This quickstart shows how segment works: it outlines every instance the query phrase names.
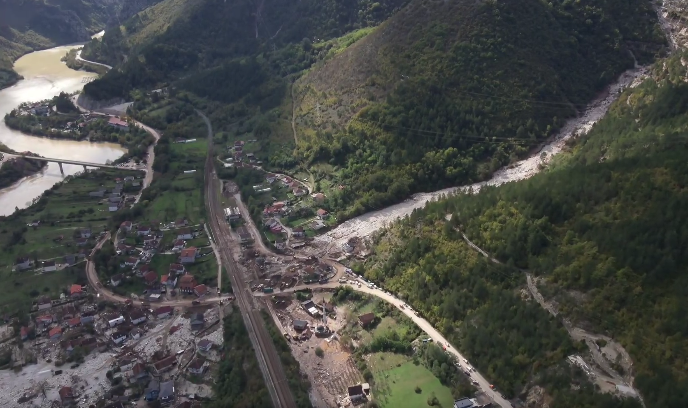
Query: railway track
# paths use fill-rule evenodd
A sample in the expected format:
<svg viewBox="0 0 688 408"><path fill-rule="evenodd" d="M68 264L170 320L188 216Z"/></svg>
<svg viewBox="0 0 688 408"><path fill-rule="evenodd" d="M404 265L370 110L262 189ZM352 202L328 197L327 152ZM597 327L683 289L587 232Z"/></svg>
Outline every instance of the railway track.
<svg viewBox="0 0 688 408"><path fill-rule="evenodd" d="M278 408L296 408L296 404L288 384L286 374L282 365L277 351L268 332L259 308L255 303L251 292L230 252L230 248L237 244L233 239L228 225L225 221L223 209L219 199L220 185L214 167L212 143L212 126L208 118L201 111L196 112L204 119L208 132L208 155L206 161L204 183L209 226L219 249L222 264L226 267L234 293L251 341L254 347L259 364L274 406Z"/></svg>

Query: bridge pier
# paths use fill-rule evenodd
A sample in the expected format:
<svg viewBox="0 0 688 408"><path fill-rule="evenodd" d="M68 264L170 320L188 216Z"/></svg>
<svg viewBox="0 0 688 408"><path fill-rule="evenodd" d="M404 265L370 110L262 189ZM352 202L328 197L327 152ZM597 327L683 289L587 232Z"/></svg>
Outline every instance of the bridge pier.
<svg viewBox="0 0 688 408"><path fill-rule="evenodd" d="M62 175L64 176L63 164L60 162L58 162L59 168Z"/></svg>
<svg viewBox="0 0 688 408"><path fill-rule="evenodd" d="M85 165L83 165L84 171L85 173L87 170L87 166Z"/></svg>

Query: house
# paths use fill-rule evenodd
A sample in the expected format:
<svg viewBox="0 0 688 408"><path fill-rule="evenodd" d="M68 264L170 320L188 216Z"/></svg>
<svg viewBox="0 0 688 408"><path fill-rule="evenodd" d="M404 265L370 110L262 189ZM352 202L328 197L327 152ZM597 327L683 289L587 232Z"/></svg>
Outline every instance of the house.
<svg viewBox="0 0 688 408"><path fill-rule="evenodd" d="M299 187L297 187L292 190L295 197L299 197L303 196L307 194L307 191Z"/></svg>
<svg viewBox="0 0 688 408"><path fill-rule="evenodd" d="M118 117L117 117L112 116L108 121L108 125L113 127L119 130L128 130L129 126L127 122L122 120Z"/></svg>
<svg viewBox="0 0 688 408"><path fill-rule="evenodd" d="M180 254L180 261L182 264L187 263L194 263L198 252L197 248L193 247L189 247L182 250Z"/></svg>
<svg viewBox="0 0 688 408"><path fill-rule="evenodd" d="M360 384L357 385L348 387L348 393L350 401L354 404L360 403L365 401L366 400L366 396L363 390L363 386Z"/></svg>
<svg viewBox="0 0 688 408"><path fill-rule="evenodd" d="M132 339L135 340L140 338L144 333L140 328L135 328L131 330L129 334Z"/></svg>
<svg viewBox="0 0 688 408"><path fill-rule="evenodd" d="M37 303L38 310L42 310L50 308L52 304L50 297L44 295L39 297Z"/></svg>
<svg viewBox="0 0 688 408"><path fill-rule="evenodd" d="M272 183L276 180L276 176L274 174L270 173L269 172L266 176L266 181L271 184Z"/></svg>
<svg viewBox="0 0 688 408"><path fill-rule="evenodd" d="M114 333L111 336L112 341L116 344L120 344L124 342L125 341L127 337L127 333L124 331L118 331Z"/></svg>
<svg viewBox="0 0 688 408"><path fill-rule="evenodd" d="M95 319L95 312L93 312L86 314L85 312L80 318L80 323L83 325L93 323Z"/></svg>
<svg viewBox="0 0 688 408"><path fill-rule="evenodd" d="M87 245L88 241L88 239L79 237L75 241L77 246L83 246Z"/></svg>
<svg viewBox="0 0 688 408"><path fill-rule="evenodd" d="M27 225L33 227L38 227L40 224L40 220L33 220Z"/></svg>
<svg viewBox="0 0 688 408"><path fill-rule="evenodd" d="M129 318L131 323L135 325L142 323L146 320L146 316L144 312L142 310L138 309L133 309L129 314Z"/></svg>
<svg viewBox="0 0 688 408"><path fill-rule="evenodd" d="M134 267L138 264L139 260L138 258L134 257L129 257L124 261L124 265L128 267Z"/></svg>
<svg viewBox="0 0 688 408"><path fill-rule="evenodd" d="M184 250L185 242L185 241L180 239L173 242L173 251L181 251L183 248Z"/></svg>
<svg viewBox="0 0 688 408"><path fill-rule="evenodd" d="M190 318L190 324L191 330L195 331L200 330L204 327L205 323L204 314L202 313L193 313Z"/></svg>
<svg viewBox="0 0 688 408"><path fill-rule="evenodd" d="M124 317L120 315L121 316L118 316L108 320L109 327L111 327L111 328L119 325L125 322L125 321Z"/></svg>
<svg viewBox="0 0 688 408"><path fill-rule="evenodd" d="M358 316L358 320L361 326L362 327L366 327L372 323L375 319L376 318L375 314L371 312L372 313L368 313Z"/></svg>
<svg viewBox="0 0 688 408"><path fill-rule="evenodd" d="M120 274L115 274L117 275L113 275L110 279L111 284L116 287L117 286L120 284L123 278L124 277Z"/></svg>
<svg viewBox="0 0 688 408"><path fill-rule="evenodd" d="M125 221L121 223L120 227L123 231L127 232L131 231L133 224L131 221Z"/></svg>
<svg viewBox="0 0 688 408"><path fill-rule="evenodd" d="M90 228L82 228L79 232L80 237L83 238L90 238L92 234L92 232Z"/></svg>
<svg viewBox="0 0 688 408"><path fill-rule="evenodd" d="M321 208L316 211L317 216L321 219L323 219L327 217L329 213L325 210Z"/></svg>
<svg viewBox="0 0 688 408"><path fill-rule="evenodd" d="M67 321L68 326L71 328L75 327L81 324L81 318L79 317L75 317L70 319Z"/></svg>
<svg viewBox="0 0 688 408"><path fill-rule="evenodd" d="M15 260L15 269L19 271L24 270L30 268L31 264L31 261L29 257L20 257Z"/></svg>
<svg viewBox="0 0 688 408"><path fill-rule="evenodd" d="M182 226L186 226L188 223L186 219L184 218L179 218L175 220L174 224L178 227Z"/></svg>
<svg viewBox="0 0 688 408"><path fill-rule="evenodd" d="M89 196L91 197L100 198L104 197L106 190L104 189L100 189L100 190L89 192Z"/></svg>
<svg viewBox="0 0 688 408"><path fill-rule="evenodd" d="M68 254L70 255L65 255L63 258L64 263L67 265L71 266L77 263L77 256L74 254Z"/></svg>
<svg viewBox="0 0 688 408"><path fill-rule="evenodd" d="M30 328L26 326L22 326L20 330L20 339L23 341L27 339L28 339L29 334L31 331L31 329Z"/></svg>
<svg viewBox="0 0 688 408"><path fill-rule="evenodd" d="M55 261L46 261L42 262L42 272L49 272L56 271L57 269L57 267Z"/></svg>
<svg viewBox="0 0 688 408"><path fill-rule="evenodd" d="M62 328L58 326L54 328L49 331L48 336L50 340L56 340L60 338L62 334Z"/></svg>
<svg viewBox="0 0 688 408"><path fill-rule="evenodd" d="M157 319L162 319L171 316L173 312L173 308L170 306L164 306L155 310L153 313Z"/></svg>
<svg viewBox="0 0 688 408"><path fill-rule="evenodd" d="M145 282L147 286L154 286L156 285L158 281L158 277L157 273L153 271L148 271L143 277Z"/></svg>
<svg viewBox="0 0 688 408"><path fill-rule="evenodd" d="M159 375L171 369L176 363L176 357L173 355L165 358L153 364L154 369L156 374Z"/></svg>
<svg viewBox="0 0 688 408"><path fill-rule="evenodd" d="M151 229L149 226L145 226L141 225L137 227L137 235L139 236L143 236L147 235L151 233Z"/></svg>
<svg viewBox="0 0 688 408"><path fill-rule="evenodd" d="M136 275L140 277L142 277L147 273L152 270L149 264L145 264L138 266L138 268L136 270Z"/></svg>
<svg viewBox="0 0 688 408"><path fill-rule="evenodd" d="M108 206L108 211L111 212L116 212L119 208L119 203L109 203Z"/></svg>
<svg viewBox="0 0 688 408"><path fill-rule="evenodd" d="M116 251L117 255L127 255L129 252L130 251L130 247L124 244L118 244L117 247Z"/></svg>
<svg viewBox="0 0 688 408"><path fill-rule="evenodd" d="M242 218L240 211L238 207L231 207L229 208L225 208L224 210L225 216L228 221L237 220Z"/></svg>
<svg viewBox="0 0 688 408"><path fill-rule="evenodd" d="M73 405L76 401L75 400L76 398L74 393L71 387L63 386L58 392L62 406L64 407Z"/></svg>
<svg viewBox="0 0 688 408"><path fill-rule="evenodd" d="M279 237L275 240L274 245L277 250L284 250L286 246L286 243L284 239L280 237Z"/></svg>
<svg viewBox="0 0 688 408"><path fill-rule="evenodd" d="M83 290L81 285L73 284L70 288L70 296L74 298L75 297L79 297L83 294Z"/></svg>
<svg viewBox="0 0 688 408"><path fill-rule="evenodd" d="M204 357L196 356L187 367L187 370L191 373L197 375L203 375L204 372L207 366L206 364L206 360Z"/></svg>
<svg viewBox="0 0 688 408"><path fill-rule="evenodd" d="M185 267L181 264L170 264L169 268L169 272L172 273L176 274L177 276L182 275L185 273L186 273Z"/></svg>
<svg viewBox="0 0 688 408"><path fill-rule="evenodd" d="M475 406L475 400L471 399L467 397L464 397L454 401L454 403L453 407L456 408L471 408Z"/></svg>
<svg viewBox="0 0 688 408"><path fill-rule="evenodd" d="M193 239L193 233L191 229L189 228L184 228L177 231L177 240L182 239L180 240L189 239Z"/></svg>
<svg viewBox="0 0 688 408"><path fill-rule="evenodd" d="M237 230L240 240L241 245L242 244L246 244L252 242L253 239L247 228L244 226L240 226Z"/></svg>
<svg viewBox="0 0 688 408"><path fill-rule="evenodd" d="M201 297L208 293L208 289L206 285L202 284L195 287L194 288L194 294L199 297Z"/></svg>
<svg viewBox="0 0 688 408"><path fill-rule="evenodd" d="M73 318L78 316L78 312L76 308L73 306L70 305L63 307L62 312L63 312L61 317L63 322Z"/></svg>
<svg viewBox="0 0 688 408"><path fill-rule="evenodd" d="M190 274L187 274L182 276L179 280L179 288L181 292L186 293L193 293L193 289L197 286L197 282L195 280L194 276Z"/></svg>
<svg viewBox="0 0 688 408"><path fill-rule="evenodd" d="M133 365L131 372L131 374L129 377L129 381L132 382L137 382L141 380L146 379L149 375L146 369L145 365L140 362L138 362Z"/></svg>
<svg viewBox="0 0 688 408"><path fill-rule="evenodd" d="M175 392L174 383L171 379L171 381L164 382L160 384L159 399L162 405L171 404L175 399Z"/></svg>
<svg viewBox="0 0 688 408"><path fill-rule="evenodd" d="M308 322L304 320L294 320L293 322L293 326L294 330L298 331L302 331L308 328Z"/></svg>
<svg viewBox="0 0 688 408"><path fill-rule="evenodd" d="M149 235L144 236L143 240L144 244L152 245L156 244L155 243L158 239L156 235L152 234L147 234Z"/></svg>
<svg viewBox="0 0 688 408"><path fill-rule="evenodd" d="M212 349L213 345L213 344L210 340L204 339L200 341L199 341L197 345L197 349L202 352L208 352Z"/></svg>
<svg viewBox="0 0 688 408"><path fill-rule="evenodd" d="M305 231L303 227L297 227L292 230L292 232L294 237L298 237L300 238L305 236Z"/></svg>
<svg viewBox="0 0 688 408"><path fill-rule="evenodd" d="M36 323L39 328L44 328L50 325L53 321L54 320L52 315L42 315L44 316L39 316L35 318Z"/></svg>
<svg viewBox="0 0 688 408"><path fill-rule="evenodd" d="M324 202L326 197L323 193L314 193L316 194L312 194L311 196L315 202L320 204Z"/></svg>

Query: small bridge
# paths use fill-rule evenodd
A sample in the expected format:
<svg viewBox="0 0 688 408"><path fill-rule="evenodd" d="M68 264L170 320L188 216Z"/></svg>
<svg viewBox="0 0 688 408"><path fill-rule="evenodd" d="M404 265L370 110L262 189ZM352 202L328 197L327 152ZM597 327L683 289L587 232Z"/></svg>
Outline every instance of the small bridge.
<svg viewBox="0 0 688 408"><path fill-rule="evenodd" d="M105 164L88 162L73 160L53 158L40 157L30 156L18 154L14 154L4 153L5 159L18 158L22 158L26 159L42 161L47 162L53 162L58 163L61 172L64 176L63 164L79 165L83 166L84 170L87 170L87 167L104 168L121 170L130 171L140 171L137 169L125 167L119 167L111 165Z"/></svg>

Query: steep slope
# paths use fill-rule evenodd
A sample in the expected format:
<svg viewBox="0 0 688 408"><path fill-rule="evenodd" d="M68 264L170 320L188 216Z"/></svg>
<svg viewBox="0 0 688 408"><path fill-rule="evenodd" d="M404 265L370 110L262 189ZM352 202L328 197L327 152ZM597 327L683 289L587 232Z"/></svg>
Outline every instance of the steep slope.
<svg viewBox="0 0 688 408"><path fill-rule="evenodd" d="M569 382L550 381L543 375L570 353L584 353L584 346L554 340L562 328L547 328L547 312L528 312L534 301L511 300L512 294L524 299L525 287L523 268L542 278L540 290L569 322L620 341L634 361L629 365L611 355L609 364L635 382L647 407L685 407L688 403L688 379L685 368L688 358L688 336L684 302L688 272L688 198L685 187L688 182L688 141L685 137L688 121L688 91L684 53L657 64L652 78L622 95L610 112L591 132L576 143L568 157L555 165L554 169L525 181L494 188L484 188L475 196L462 195L435 203L376 240L377 255L366 274L407 296L408 301L433 319L467 351L482 369L493 372L496 384L514 394L528 395L533 382L543 384L555 401L568 394ZM505 267L489 264L463 242L459 230L502 262ZM447 213L454 213L450 222L444 221ZM570 402L562 406L582 406Z"/></svg>
<svg viewBox="0 0 688 408"><path fill-rule="evenodd" d="M0 88L10 85L19 78L11 69L14 60L27 52L56 45L89 40L89 35L105 28L106 22L129 18L133 13L158 1L154 0L29 0L22 1L9 0L0 0Z"/></svg>
<svg viewBox="0 0 688 408"><path fill-rule="evenodd" d="M232 66L223 67L234 59L262 57L259 62L262 70L277 77L303 69L304 60L310 60L309 56L299 52L302 42L310 43L310 39L319 38L327 39L339 36L353 29L378 24L407 0L386 0L373 3L367 0L344 2L336 0L237 0L229 2L222 0L167 0L162 4L138 15L124 24L124 28L104 51L99 54L99 58L118 58L123 61L123 54L127 55L126 62L99 81L94 82L85 88L87 95L99 99L127 96L132 89L158 86L184 77L188 80L183 86L206 97L205 90L209 87L216 91L212 98L225 102L234 100L233 91L224 81L233 74ZM290 72L279 70L278 66L285 63L296 68ZM250 85L258 88L269 79L267 76ZM134 32L128 36L127 27Z"/></svg>
<svg viewBox="0 0 688 408"><path fill-rule="evenodd" d="M333 210L339 210L342 219L398 201L412 192L484 179L495 170L522 155L552 133L617 75L633 65L632 50L639 60L647 61L663 40L657 31L656 18L648 1L615 1L545 2L530 0L476 2L416 0L366 37L322 65L311 70L295 87L297 135L300 156L308 164L326 163L336 167L333 184L348 187L331 193Z"/></svg>

